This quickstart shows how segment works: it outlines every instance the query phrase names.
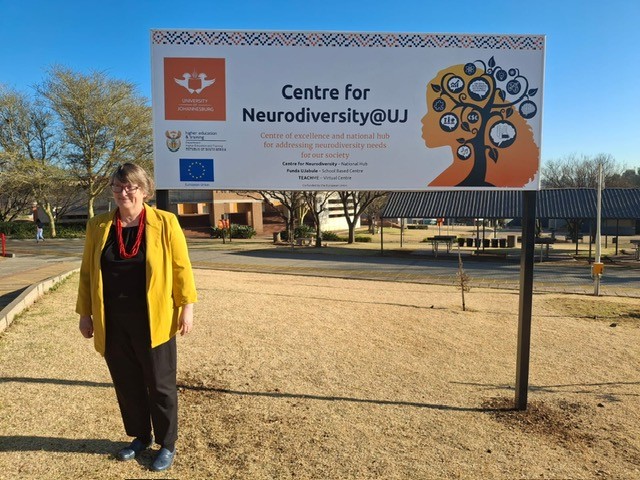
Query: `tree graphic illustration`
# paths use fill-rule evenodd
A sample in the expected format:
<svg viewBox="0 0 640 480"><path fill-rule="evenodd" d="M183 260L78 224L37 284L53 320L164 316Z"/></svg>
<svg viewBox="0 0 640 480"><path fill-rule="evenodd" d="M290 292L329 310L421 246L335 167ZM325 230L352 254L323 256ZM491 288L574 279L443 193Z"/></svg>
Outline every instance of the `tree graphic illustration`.
<svg viewBox="0 0 640 480"><path fill-rule="evenodd" d="M521 74L518 68L504 69L496 64L494 57L490 57L488 64L481 60L464 64L464 76L452 71L442 75L439 82L431 83L430 87L437 95L430 106L433 112L440 115L438 122L440 129L447 134L456 135L457 147L454 152L458 159L473 162L470 172L457 186L496 186L486 180L487 162L491 161L500 166L501 153L515 142L519 134L518 128L510 119L516 113L526 120L533 118L538 113L538 106L532 99L538 92L538 88L530 88L528 79Z"/></svg>

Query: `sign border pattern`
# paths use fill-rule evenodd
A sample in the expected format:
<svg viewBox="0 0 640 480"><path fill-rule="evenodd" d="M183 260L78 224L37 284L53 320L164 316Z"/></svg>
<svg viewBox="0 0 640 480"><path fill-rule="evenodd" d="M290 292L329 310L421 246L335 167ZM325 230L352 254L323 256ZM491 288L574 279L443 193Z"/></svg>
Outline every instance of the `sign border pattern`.
<svg viewBox="0 0 640 480"><path fill-rule="evenodd" d="M544 50L544 35L486 35L464 34L374 33L309 32L224 31L202 30L152 30L152 44L159 45L247 46L292 47L348 47L399 48L465 48L519 50Z"/></svg>

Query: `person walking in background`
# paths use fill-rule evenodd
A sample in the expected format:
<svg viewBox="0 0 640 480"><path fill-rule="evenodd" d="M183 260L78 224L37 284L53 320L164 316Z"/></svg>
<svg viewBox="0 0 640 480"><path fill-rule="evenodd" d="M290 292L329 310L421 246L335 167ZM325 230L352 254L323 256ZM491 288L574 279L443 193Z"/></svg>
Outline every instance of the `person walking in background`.
<svg viewBox="0 0 640 480"><path fill-rule="evenodd" d="M118 459L124 461L133 459L153 444L152 427L156 442L161 446L151 466L152 470L161 471L171 467L175 456L178 427L176 374L177 360L175 333L187 334L193 329L193 308L197 295L185 237L175 215L152 208L144 201L153 195L153 181L141 167L130 162L118 167L111 178L110 185L117 208L113 211L91 218L87 224L85 244L81 267L76 311L80 315L79 330L85 338L93 337L96 350L104 356L113 381L126 434L134 438L130 444L116 453Z"/></svg>
<svg viewBox="0 0 640 480"><path fill-rule="evenodd" d="M40 218L36 219L36 240L37 244L41 239L44 243L45 240L43 234L43 223L38 219Z"/></svg>

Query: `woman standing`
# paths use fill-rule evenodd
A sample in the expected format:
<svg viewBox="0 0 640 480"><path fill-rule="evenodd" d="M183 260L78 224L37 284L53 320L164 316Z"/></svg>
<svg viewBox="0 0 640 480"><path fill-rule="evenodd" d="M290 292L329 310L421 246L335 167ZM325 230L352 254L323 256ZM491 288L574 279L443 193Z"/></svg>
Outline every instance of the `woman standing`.
<svg viewBox="0 0 640 480"><path fill-rule="evenodd" d="M187 334L193 327L193 304L196 300L196 291L185 238L174 214L152 208L143 202L153 194L153 181L142 168L134 164L127 163L118 167L111 178L110 185L117 207L114 211L89 219L82 262L76 311L80 315L79 330L85 338L93 337L96 350L105 357L114 385L126 433L135 439L115 455L120 460L131 460L153 444L152 426L156 441L161 447L151 467L155 471L165 470L173 464L177 436L176 333Z"/></svg>

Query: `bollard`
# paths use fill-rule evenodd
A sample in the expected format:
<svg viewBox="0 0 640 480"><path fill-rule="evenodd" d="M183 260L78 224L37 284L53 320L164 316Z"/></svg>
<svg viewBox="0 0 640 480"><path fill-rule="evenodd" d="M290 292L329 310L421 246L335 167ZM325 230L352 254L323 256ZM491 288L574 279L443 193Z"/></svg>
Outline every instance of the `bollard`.
<svg viewBox="0 0 640 480"><path fill-rule="evenodd" d="M2 258L6 256L6 237L4 233L0 233L1 249Z"/></svg>

